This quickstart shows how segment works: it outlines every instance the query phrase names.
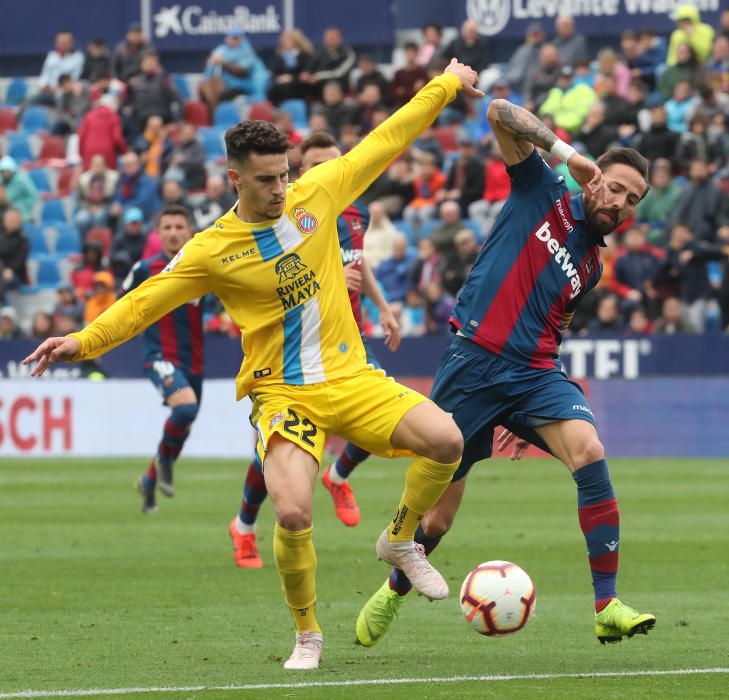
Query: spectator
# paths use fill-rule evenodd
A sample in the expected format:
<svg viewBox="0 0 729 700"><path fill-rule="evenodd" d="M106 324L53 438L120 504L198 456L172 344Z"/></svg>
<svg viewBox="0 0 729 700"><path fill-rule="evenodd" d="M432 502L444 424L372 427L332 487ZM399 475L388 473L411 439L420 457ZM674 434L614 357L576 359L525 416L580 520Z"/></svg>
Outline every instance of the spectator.
<svg viewBox="0 0 729 700"><path fill-rule="evenodd" d="M444 257L454 257L456 252L455 239L458 232L464 230L465 226L461 219L461 209L457 201L447 200L441 203L439 208L440 222L430 232L429 237L439 254Z"/></svg>
<svg viewBox="0 0 729 700"><path fill-rule="evenodd" d="M307 70L314 51L314 46L298 28L280 33L275 56L271 66L272 82L268 90L268 98L275 106L288 99L303 99L307 97L307 85L301 81L301 74Z"/></svg>
<svg viewBox="0 0 729 700"><path fill-rule="evenodd" d="M95 274L90 298L86 303L84 311L84 322L87 326L113 304L116 299L116 295L114 291L114 279L110 271L102 271Z"/></svg>
<svg viewBox="0 0 729 700"><path fill-rule="evenodd" d="M441 55L443 49L442 40L442 27L434 23L429 23L423 26L423 44L421 45L417 60L418 65L422 66L427 68L433 61Z"/></svg>
<svg viewBox="0 0 729 700"><path fill-rule="evenodd" d="M680 222L688 225L696 240L708 242L713 242L718 224L717 218L721 199L721 191L713 180L709 179L709 167L705 160L696 159L691 162L688 175L689 182L685 187L677 201L669 220L669 225L672 226Z"/></svg>
<svg viewBox="0 0 729 700"><path fill-rule="evenodd" d="M440 142L433 127L427 127L413 143L413 150L416 154L424 152L432 155L435 159L436 164L439 168L442 167L444 159L443 152Z"/></svg>
<svg viewBox="0 0 729 700"><path fill-rule="evenodd" d="M441 280L433 279L427 284L425 291L426 319L426 333L431 334L439 335L447 333L449 329L449 320L455 305L455 299L445 291L440 281Z"/></svg>
<svg viewBox="0 0 729 700"><path fill-rule="evenodd" d="M600 98L604 106L606 123L617 128L619 125L629 121L627 100L622 97L618 94L616 80L611 76L602 78L601 89L602 94Z"/></svg>
<svg viewBox="0 0 729 700"><path fill-rule="evenodd" d="M709 171L713 172L717 155L715 145L709 141L709 121L707 116L701 112L695 111L689 121L688 131L684 131L680 135L675 158L676 165L681 172L688 172L692 161L696 159L706 161L709 165Z"/></svg>
<svg viewBox="0 0 729 700"><path fill-rule="evenodd" d="M115 78L114 79L109 71L101 74L98 79L90 86L90 100L93 105L102 97L106 95L112 96L116 98L115 108L126 100L127 92L126 84Z"/></svg>
<svg viewBox="0 0 729 700"><path fill-rule="evenodd" d="M134 23L129 26L125 39L116 46L112 55L112 69L114 77L125 83L141 73L141 64L143 55L152 48L144 35L140 24Z"/></svg>
<svg viewBox="0 0 729 700"><path fill-rule="evenodd" d="M715 133L710 135L715 140L719 135L717 128L723 133L725 129L724 118L729 112L729 91L725 92L718 89L713 89L710 85L704 84L699 86L694 108L693 113L701 113L705 115L711 123L711 128ZM729 79L729 71L725 74ZM717 121L720 117L721 121Z"/></svg>
<svg viewBox="0 0 729 700"><path fill-rule="evenodd" d="M539 52L545 40L545 34L542 25L537 22L531 22L527 27L524 41L511 56L503 77L519 94L524 94L530 69L537 64Z"/></svg>
<svg viewBox="0 0 729 700"><path fill-rule="evenodd" d="M525 106L533 111L537 110L547 98L549 92L557 83L562 67L562 63L559 52L554 44L546 43L540 47L537 61L528 72L523 94Z"/></svg>
<svg viewBox="0 0 729 700"><path fill-rule="evenodd" d="M470 205L469 210L469 217L477 222L483 239L487 238L510 192L511 182L497 142L494 142L490 152L486 159L485 168L484 187L481 199Z"/></svg>
<svg viewBox="0 0 729 700"><path fill-rule="evenodd" d="M355 103L348 98L345 98L340 81L332 80L324 84L322 96L322 104L314 108L320 113L324 115L331 130L338 136L342 126L346 124L360 123L360 113Z"/></svg>
<svg viewBox="0 0 729 700"><path fill-rule="evenodd" d="M708 61L706 68L709 85L716 90L720 89L722 78L729 73L729 37L724 35L720 35L715 38L711 56Z"/></svg>
<svg viewBox="0 0 729 700"><path fill-rule="evenodd" d="M596 93L599 97L603 96L605 92L603 85L606 78L611 78L614 82L614 90L616 94L622 98L626 98L631 78L631 74L627 65L620 60L617 54L612 48L606 47L599 51L597 60L598 66L593 82L593 86Z"/></svg>
<svg viewBox="0 0 729 700"><path fill-rule="evenodd" d="M36 311L33 316L29 336L30 338L39 339L45 339L56 335L53 321L53 317L50 313L40 310L42 311Z"/></svg>
<svg viewBox="0 0 729 700"><path fill-rule="evenodd" d="M674 157L679 136L676 132L669 129L667 123L667 112L664 104L657 104L650 109L650 126L648 130L638 134L630 144L651 162L660 158L672 161Z"/></svg>
<svg viewBox="0 0 729 700"><path fill-rule="evenodd" d="M682 44L688 44L700 62L706 61L711 53L714 31L712 27L700 21L700 12L694 5L686 4L677 8L674 16L678 27L670 34L668 53L666 62L669 67L680 61L678 46Z"/></svg>
<svg viewBox="0 0 729 700"><path fill-rule="evenodd" d="M675 95L677 85L682 82L687 82L692 92L706 79L705 70L695 53L688 44L682 43L677 46L677 59L675 63L667 68L661 75L658 82L658 89L665 101Z"/></svg>
<svg viewBox="0 0 729 700"><path fill-rule="evenodd" d="M80 324L83 317L84 305L80 302L72 285L64 283L57 288L57 300L53 312L54 319L62 315L71 317L76 324Z"/></svg>
<svg viewBox="0 0 729 700"><path fill-rule="evenodd" d="M415 42L407 42L404 47L405 66L395 72L391 85L390 99L393 104L397 106L402 106L414 96L416 92L428 82L428 75L426 70L423 66L418 64L417 60L419 47Z"/></svg>
<svg viewBox="0 0 729 700"><path fill-rule="evenodd" d="M74 215L74 222L83 235L92 227L105 227L109 225L110 207L115 194L119 177L117 172L107 167L106 162L103 155L98 154L91 157L89 169L80 175L77 188L76 211Z"/></svg>
<svg viewBox="0 0 729 700"><path fill-rule="evenodd" d="M16 310L11 306L3 306L0 310L0 339L4 340L15 339L21 337L21 331L18 322L18 318Z"/></svg>
<svg viewBox="0 0 729 700"><path fill-rule="evenodd" d="M651 177L651 187L636 208L636 223L646 232L647 242L652 245L663 246L667 243L666 228L667 221L673 210L680 195L680 188L673 178L672 169L669 159L657 158L652 162Z"/></svg>
<svg viewBox="0 0 729 700"><path fill-rule="evenodd" d="M404 300L410 285L410 271L414 262L414 257L408 250L408 241L404 235L398 235L393 244L393 252L391 257L383 261L376 269L376 276L382 287L388 301L393 302Z"/></svg>
<svg viewBox="0 0 729 700"><path fill-rule="evenodd" d="M356 63L356 55L353 49L344 43L341 31L334 26L325 30L323 34L323 47L315 52L311 60L309 70L301 74L302 81L307 82L311 87L314 97L321 96L325 85L331 81L338 81L343 93L348 91L350 74Z"/></svg>
<svg viewBox="0 0 729 700"><path fill-rule="evenodd" d="M383 203L378 200L370 202L368 209L370 217L369 224L364 239L364 255L372 269L376 268L386 259L392 257L396 238L401 235L388 216Z"/></svg>
<svg viewBox="0 0 729 700"><path fill-rule="evenodd" d="M566 65L561 71L557 87L552 88L539 109L539 114L551 114L557 126L572 134L578 132L586 116L590 106L597 98L593 89L586 84L574 84L574 70Z"/></svg>
<svg viewBox="0 0 729 700"><path fill-rule="evenodd" d="M555 25L556 35L553 42L560 55L562 65L574 68L577 64L589 59L587 48L587 42L585 36L576 31L574 18L568 15L558 15L555 20Z"/></svg>
<svg viewBox="0 0 729 700"><path fill-rule="evenodd" d="M188 210L191 221L192 219L192 210L187 201L185 192L180 181L176 179L167 177L162 180L161 187L161 200L160 207L164 207L172 205L178 205Z"/></svg>
<svg viewBox="0 0 729 700"><path fill-rule="evenodd" d="M698 331L689 320L684 317L683 309L680 300L675 297L669 297L663 300L661 318L658 319L655 328L655 332L665 334L688 333L695 333Z"/></svg>
<svg viewBox="0 0 729 700"><path fill-rule="evenodd" d="M123 135L121 121L117 112L117 98L108 94L100 98L89 112L82 118L79 128L79 152L84 169L90 168L91 159L98 154L102 155L108 168L112 169L116 168L118 156L126 152L127 145Z"/></svg>
<svg viewBox="0 0 729 700"><path fill-rule="evenodd" d="M511 84L505 78L498 78L493 83L489 92L483 101L483 106L479 123L479 135L478 139L480 147L488 147L493 141L493 131L490 123L488 119L488 108L491 101L495 99L505 99L518 106L523 106L521 97L513 91Z"/></svg>
<svg viewBox="0 0 729 700"><path fill-rule="evenodd" d="M411 162L408 157L402 157L391 164L389 168L374 181L360 198L365 204L378 199L385 208L387 214L393 219L400 219L405 205L411 201L414 195L413 190L413 184L414 175Z"/></svg>
<svg viewBox="0 0 729 700"><path fill-rule="evenodd" d="M654 324L649 318L645 309L641 306L637 306L630 311L628 319L628 326L625 332L629 335L648 335L653 333L654 329Z"/></svg>
<svg viewBox="0 0 729 700"><path fill-rule="evenodd" d="M605 107L602 101L599 100L592 103L588 111L584 122L575 136L578 141L584 144L588 152L593 158L597 158L607 150L609 146L617 140L618 136L617 128L613 125L606 122L605 113Z"/></svg>
<svg viewBox="0 0 729 700"><path fill-rule="evenodd" d="M415 239L419 238L420 231L424 223L432 217L436 208L436 196L439 190L443 188L447 178L438 168L435 157L427 151L419 151L416 157L416 168L417 174L413 183L413 189L414 197L404 210L403 217L412 224Z"/></svg>
<svg viewBox="0 0 729 700"><path fill-rule="evenodd" d="M6 291L17 289L22 284L26 281L26 263L29 251L29 242L23 232L21 214L17 209L10 207L5 210L2 216L2 231L0 235L0 304L4 301Z"/></svg>
<svg viewBox="0 0 729 700"><path fill-rule="evenodd" d="M230 29L225 36L224 43L216 47L209 56L205 72L205 79L200 85L200 93L208 105L212 113L220 102L230 100L241 94L249 94L253 92L255 86L251 77L258 59L257 55L249 41L240 29Z"/></svg>
<svg viewBox="0 0 729 700"><path fill-rule="evenodd" d="M54 323L55 333L59 336L64 336L79 330L81 325L75 318L68 314L64 313L60 313L58 314L54 314ZM90 361L89 366L95 366L95 361Z"/></svg>
<svg viewBox="0 0 729 700"><path fill-rule="evenodd" d="M716 183L721 195L719 208L717 214L717 224L720 229L729 228L729 165L721 169L717 174Z"/></svg>
<svg viewBox="0 0 729 700"><path fill-rule="evenodd" d="M411 285L417 289L422 293L425 294L428 284L433 280L440 281L442 272L442 257L438 252L433 241L429 238L422 238L418 243L418 247L417 258L411 269L410 274Z"/></svg>
<svg viewBox="0 0 729 700"><path fill-rule="evenodd" d="M90 102L88 89L81 83L64 74L59 79L59 90L57 98L57 117L52 129L52 134L65 136L72 132L76 132L83 116L88 110Z"/></svg>
<svg viewBox="0 0 729 700"><path fill-rule="evenodd" d="M167 168L172 153L173 145L168 133L169 129L164 125L162 117L158 115L152 115L147 118L144 132L134 141L133 150L137 153L144 168L144 173L158 179Z"/></svg>
<svg viewBox="0 0 729 700"><path fill-rule="evenodd" d="M193 124L185 123L181 126L177 145L171 150L168 166L168 173L172 170L180 171L182 175L184 188L188 190L201 190L205 188L206 176L205 162L207 158L205 148L198 138L196 128Z"/></svg>
<svg viewBox="0 0 729 700"><path fill-rule="evenodd" d="M382 94L378 85L374 83L368 83L357 96L357 102L359 109L359 121L356 125L361 127L363 133L369 133L374 127L374 114L382 105Z"/></svg>
<svg viewBox="0 0 729 700"><path fill-rule="evenodd" d="M665 256L662 250L654 248L647 244L645 235L640 228L635 227L627 230L623 237L624 250L617 257L614 268L614 275L615 283L612 290L617 292L622 300L622 307L624 311L646 301L647 291L647 283L652 281L661 262Z"/></svg>
<svg viewBox="0 0 729 700"><path fill-rule="evenodd" d="M679 81L676 85L674 90L673 97L665 103L667 118L667 124L670 129L678 134L684 131L688 128L688 120L695 107L696 99L693 94L691 86L687 81Z"/></svg>
<svg viewBox="0 0 729 700"><path fill-rule="evenodd" d="M718 291L717 296L720 307L722 319L722 328L729 333L729 216L727 222L720 227L717 233L718 248L722 254L721 265L721 280L718 286ZM727 180L721 183L725 192L729 192L729 173L727 173ZM729 198L725 198L727 213L729 213Z"/></svg>
<svg viewBox="0 0 729 700"><path fill-rule="evenodd" d="M143 173L140 164L139 158L133 151L123 155L121 161L121 171L117 191L110 212L113 217L118 217L125 208L135 206L141 209L146 220L151 220L159 208L159 197L157 191L157 180Z"/></svg>
<svg viewBox="0 0 729 700"><path fill-rule="evenodd" d="M33 217L33 213L39 198L38 191L29 176L18 168L16 161L11 156L4 156L0 161L0 209L11 207L17 209L20 213L24 222L30 221Z"/></svg>
<svg viewBox="0 0 729 700"><path fill-rule="evenodd" d="M43 95L50 96L52 105L52 96L62 74L68 75L77 82L81 77L84 65L84 56L82 52L75 49L73 36L70 32L64 31L57 34L55 40L55 48L47 53L38 81L38 85ZM44 98L44 104L50 104Z"/></svg>
<svg viewBox="0 0 729 700"><path fill-rule="evenodd" d="M142 259L145 243L144 216L141 210L136 207L130 207L124 211L123 218L124 229L114 240L111 252L112 257L116 257L121 254L125 254L130 266Z"/></svg>
<svg viewBox="0 0 729 700"><path fill-rule="evenodd" d="M87 51L84 58L84 65L81 79L90 84L96 83L100 78L111 74L111 55L104 39L100 38L93 38L87 46Z"/></svg>
<svg viewBox="0 0 729 700"><path fill-rule="evenodd" d="M459 204L461 216L467 216L469 207L474 202L481 198L484 188L484 167L476 156L475 144L467 135L463 134L458 137L459 157L451 165L444 188L441 192L444 199L453 200Z"/></svg>
<svg viewBox="0 0 729 700"><path fill-rule="evenodd" d="M632 79L642 81L651 91L655 87L656 77L656 72L658 65L652 52L643 49L635 32L631 30L625 30L621 37L621 47L623 56L630 73Z"/></svg>
<svg viewBox="0 0 729 700"><path fill-rule="evenodd" d="M485 37L480 36L477 23L471 19L467 19L462 23L459 36L452 41L445 50L445 55L448 59L455 57L462 63L469 66L479 74L490 66L491 59L488 41Z"/></svg>
<svg viewBox="0 0 729 700"><path fill-rule="evenodd" d="M82 261L78 267L71 273L71 283L80 299L86 300L93 287L95 274L103 270L103 254L101 245L95 241L86 241L83 246L82 251Z"/></svg>
<svg viewBox="0 0 729 700"><path fill-rule="evenodd" d="M193 212L195 224L199 230L203 230L213 225L215 221L232 208L235 204L236 198L228 187L224 178L218 175L213 175L208 178L206 186L206 197L198 207Z"/></svg>
<svg viewBox="0 0 729 700"><path fill-rule="evenodd" d="M379 88L381 99L389 100L390 88L390 83L378 69L376 64L372 56L368 54L362 54L358 61L359 75L356 80L354 88L354 93L361 94L365 87L369 85L375 85Z"/></svg>
<svg viewBox="0 0 729 700"><path fill-rule="evenodd" d="M405 301L401 306L398 318L400 325L402 337L417 337L422 336L426 333L425 314L425 302L422 294L416 289L409 289L406 294Z"/></svg>
<svg viewBox="0 0 729 700"><path fill-rule="evenodd" d="M150 49L142 56L140 73L129 79L128 87L129 132L135 136L141 132L150 116L158 114L166 125L178 119L180 112L180 98L173 86L169 77L164 71L159 61L159 57L156 51Z"/></svg>
<svg viewBox="0 0 729 700"><path fill-rule="evenodd" d="M480 247L473 233L470 229L465 228L458 231L455 235L455 253L444 261L442 273L442 283L448 293L455 298L463 285L480 252Z"/></svg>
<svg viewBox="0 0 729 700"><path fill-rule="evenodd" d="M587 324L587 332L590 334L620 334L623 330L624 325L623 320L620 314L618 300L617 296L613 294L607 294L598 301L596 313L596 317Z"/></svg>

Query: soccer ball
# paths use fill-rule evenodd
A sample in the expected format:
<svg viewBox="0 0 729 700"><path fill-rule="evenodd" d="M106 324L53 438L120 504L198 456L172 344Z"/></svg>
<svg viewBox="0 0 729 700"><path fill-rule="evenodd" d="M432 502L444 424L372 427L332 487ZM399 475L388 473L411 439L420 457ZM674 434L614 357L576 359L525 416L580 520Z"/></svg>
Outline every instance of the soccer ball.
<svg viewBox="0 0 729 700"><path fill-rule="evenodd" d="M483 563L474 568L464 580L460 593L460 602L462 611L466 619L476 631L485 636L498 636L510 634L524 628L536 605L536 592L530 577L522 568L510 562L497 560Z"/></svg>

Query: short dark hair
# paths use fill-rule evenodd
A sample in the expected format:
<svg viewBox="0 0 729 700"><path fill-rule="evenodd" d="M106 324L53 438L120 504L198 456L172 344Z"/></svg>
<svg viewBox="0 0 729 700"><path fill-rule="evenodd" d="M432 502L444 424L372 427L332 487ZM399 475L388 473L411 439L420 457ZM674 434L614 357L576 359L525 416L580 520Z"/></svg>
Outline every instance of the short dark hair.
<svg viewBox="0 0 729 700"><path fill-rule="evenodd" d="M429 28L435 29L438 34L442 35L443 30L441 25L437 23L433 22L428 22L423 25L423 31Z"/></svg>
<svg viewBox="0 0 729 700"><path fill-rule="evenodd" d="M618 164L622 164L631 167L639 172L648 185L648 178L649 162L638 151L632 148L622 147L617 147L608 150L604 153L595 161L600 170L604 172L609 165Z"/></svg>
<svg viewBox="0 0 729 700"><path fill-rule="evenodd" d="M228 129L225 134L225 141L228 160L243 163L251 153L263 155L274 155L286 153L292 147L286 135L269 122L260 120L247 120Z"/></svg>
<svg viewBox="0 0 729 700"><path fill-rule="evenodd" d="M412 41L409 41L404 44L404 49L407 50L415 51L419 51L419 46L416 42Z"/></svg>
<svg viewBox="0 0 729 700"><path fill-rule="evenodd" d="M323 148L338 147L336 139L330 134L323 131L313 133L305 140L300 144L300 150L302 157L309 150L312 148Z"/></svg>
<svg viewBox="0 0 729 700"><path fill-rule="evenodd" d="M186 207L180 204L171 204L166 206L159 212L158 221L165 216L183 216L187 222L191 227L192 223L190 213Z"/></svg>

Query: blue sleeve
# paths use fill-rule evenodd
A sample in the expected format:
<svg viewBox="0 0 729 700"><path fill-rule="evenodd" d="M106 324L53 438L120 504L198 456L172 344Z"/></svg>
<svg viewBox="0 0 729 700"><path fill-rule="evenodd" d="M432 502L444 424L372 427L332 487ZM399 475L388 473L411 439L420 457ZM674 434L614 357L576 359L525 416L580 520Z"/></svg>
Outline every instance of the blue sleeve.
<svg viewBox="0 0 729 700"><path fill-rule="evenodd" d="M546 187L551 187L559 181L559 176L553 172L539 154L535 147L531 154L525 159L519 163L506 167L511 180L512 190L523 192L537 191Z"/></svg>
<svg viewBox="0 0 729 700"><path fill-rule="evenodd" d="M125 294L138 286L149 277L149 267L145 261L138 261L133 266L122 284L122 292Z"/></svg>

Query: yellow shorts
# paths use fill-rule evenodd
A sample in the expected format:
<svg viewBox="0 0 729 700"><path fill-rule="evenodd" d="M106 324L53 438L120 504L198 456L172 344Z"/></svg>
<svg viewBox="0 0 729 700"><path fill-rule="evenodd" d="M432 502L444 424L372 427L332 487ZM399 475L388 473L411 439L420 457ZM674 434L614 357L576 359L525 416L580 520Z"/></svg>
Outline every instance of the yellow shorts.
<svg viewBox="0 0 729 700"><path fill-rule="evenodd" d="M307 451L321 464L327 435L337 435L374 454L389 457L414 455L408 450L399 450L392 446L391 437L397 425L407 411L428 399L419 393L400 384L380 370L368 366L352 377L328 382L302 386L282 385L265 387L254 394L251 422L257 430L259 438L257 448L258 454L263 462L269 440L276 433Z"/></svg>

